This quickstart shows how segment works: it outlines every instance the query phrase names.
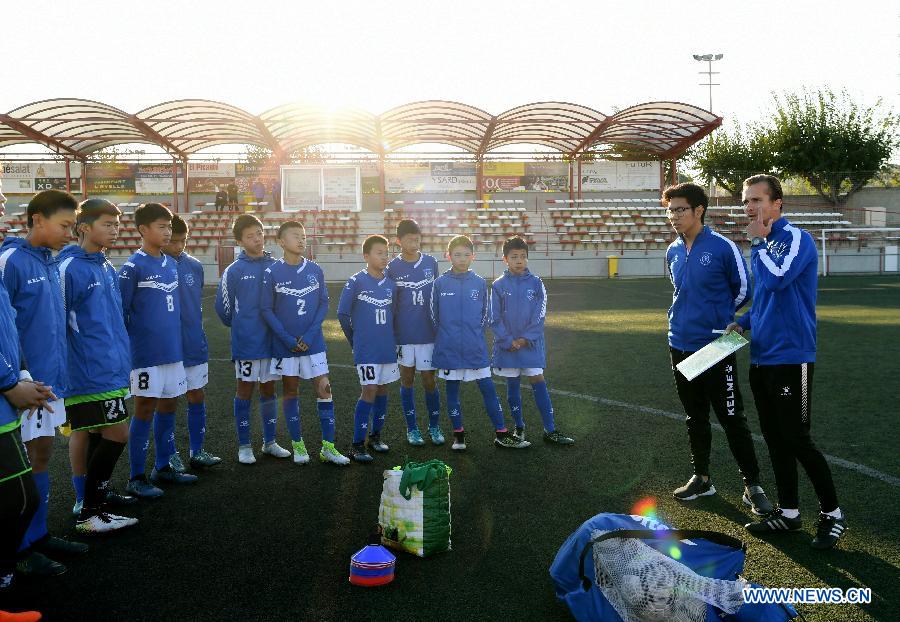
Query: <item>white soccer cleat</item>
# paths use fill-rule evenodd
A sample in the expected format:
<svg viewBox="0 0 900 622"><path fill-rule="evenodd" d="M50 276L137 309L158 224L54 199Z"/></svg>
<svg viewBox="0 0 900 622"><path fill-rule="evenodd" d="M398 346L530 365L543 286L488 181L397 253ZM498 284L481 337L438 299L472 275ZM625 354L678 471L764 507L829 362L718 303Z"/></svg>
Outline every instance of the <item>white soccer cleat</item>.
<svg viewBox="0 0 900 622"><path fill-rule="evenodd" d="M350 463L350 459L339 452L331 442L323 441L323 445L320 454L320 460L323 462L329 462L341 466L345 466Z"/></svg>
<svg viewBox="0 0 900 622"><path fill-rule="evenodd" d="M280 446L274 441L264 444L262 448L262 453L278 458L287 458L291 456L291 452Z"/></svg>
<svg viewBox="0 0 900 622"><path fill-rule="evenodd" d="M296 464L304 465L310 462L310 458L305 446L305 442L301 439L300 441L292 441L293 451L293 462Z"/></svg>
<svg viewBox="0 0 900 622"><path fill-rule="evenodd" d="M252 449L250 446L243 446L239 448L238 459L241 464L254 464L256 461L256 459Z"/></svg>
<svg viewBox="0 0 900 622"><path fill-rule="evenodd" d="M75 527L78 532L83 533L96 534L109 532L124 528L137 524L137 518L123 517L100 512L86 519L77 521Z"/></svg>

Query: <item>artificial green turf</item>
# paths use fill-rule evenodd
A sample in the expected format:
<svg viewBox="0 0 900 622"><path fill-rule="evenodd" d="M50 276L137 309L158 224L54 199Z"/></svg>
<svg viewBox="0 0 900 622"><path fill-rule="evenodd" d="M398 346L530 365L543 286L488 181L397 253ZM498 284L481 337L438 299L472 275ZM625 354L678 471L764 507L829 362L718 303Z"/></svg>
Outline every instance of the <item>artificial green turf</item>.
<svg viewBox="0 0 900 622"><path fill-rule="evenodd" d="M569 612L554 599L548 568L560 544L581 522L599 512L627 512L644 497L657 498L659 518L679 527L718 530L744 539L749 545L745 576L766 586L868 586L875 593L871 606L803 606L807 620L900 620L900 540L896 528L900 496L898 487L841 467L832 467L839 495L851 527L835 552L814 552L809 546L816 509L813 491L801 471L801 508L806 524L805 532L760 540L748 537L740 525L752 518L740 501L741 481L722 434L714 432L711 468L719 495L687 505L676 503L670 492L691 475L685 424L663 414L681 413L669 367L664 316L672 294L667 280L573 280L548 282L548 379L560 428L578 438L574 448L548 447L538 438L539 420L529 389L523 386L523 406L536 445L527 451L497 450L476 387L465 385L462 396L470 449L460 456L443 447L408 448L396 384L392 388L388 423L383 436L393 449L373 465L338 468L316 462L306 467L261 456L255 466L238 465L231 405L234 384L227 332L205 303L211 354L207 448L225 459L192 487L168 488L164 498L141 503L133 512L142 522L126 533L91 539L92 552L71 562L68 574L42 582L23 580L8 608L38 607L52 620L566 620ZM813 433L824 452L899 477L896 384L900 335L900 279L885 276L837 277L820 280L819 354L814 383ZM400 554L394 583L384 588L354 588L347 583L349 560L377 521L382 471L406 459L442 458L452 466L453 551L426 560ZM358 388L350 354L332 311L326 326L337 415L338 447L346 450ZM51 529L70 536L72 495L64 439L59 438L52 468ZM315 458L321 436L309 385L301 385L306 445ZM739 371L751 426L758 432L747 376L747 352L740 352ZM765 485L774 500L775 492L765 447L757 444ZM185 457L187 437L182 407L177 441ZM114 482L121 488L127 476L127 455L123 455ZM254 446L260 443L260 421L253 415ZM290 446L281 416L278 440ZM422 421L425 401L419 387L417 401ZM638 411L629 405L657 408L662 414ZM505 404L503 381L497 387Z"/></svg>

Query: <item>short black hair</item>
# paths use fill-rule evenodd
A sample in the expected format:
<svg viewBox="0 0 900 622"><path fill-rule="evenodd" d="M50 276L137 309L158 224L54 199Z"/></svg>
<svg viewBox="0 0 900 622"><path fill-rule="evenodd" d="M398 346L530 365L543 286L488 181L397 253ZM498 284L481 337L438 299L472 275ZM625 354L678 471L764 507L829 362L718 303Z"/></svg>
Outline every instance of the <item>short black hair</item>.
<svg viewBox="0 0 900 622"><path fill-rule="evenodd" d="M504 241L502 249L504 257L507 257L512 250L525 250L527 256L529 248L527 242L519 236L513 236Z"/></svg>
<svg viewBox="0 0 900 622"><path fill-rule="evenodd" d="M398 223L396 231L397 237L398 239L410 234L421 234L421 230L417 222L411 219L403 219Z"/></svg>
<svg viewBox="0 0 900 622"><path fill-rule="evenodd" d="M51 189L37 193L30 201L27 208L27 226L30 230L33 226L33 214L40 214L46 218L52 217L56 213L61 210L70 210L75 211L78 207L77 199L69 193L64 191Z"/></svg>
<svg viewBox="0 0 900 622"><path fill-rule="evenodd" d="M448 254L452 253L453 249L458 246L465 246L470 250L474 252L474 244L470 238L464 235L458 235L453 238L449 241L447 250Z"/></svg>
<svg viewBox="0 0 900 622"><path fill-rule="evenodd" d="M183 234L187 236L189 229L188 223L177 214L173 215L172 222L172 235L179 235Z"/></svg>
<svg viewBox="0 0 900 622"><path fill-rule="evenodd" d="M137 208L134 213L134 218L135 226L139 228L142 225L148 225L159 220L165 220L171 223L173 216L172 212L166 207L159 203L150 202L142 205Z"/></svg>
<svg viewBox="0 0 900 622"><path fill-rule="evenodd" d="M295 228L300 228L305 234L305 229L304 225L300 222L291 220L292 221L286 221L280 225L277 234L277 238L281 240L283 233L290 229Z"/></svg>
<svg viewBox="0 0 900 622"><path fill-rule="evenodd" d="M366 238L363 244L362 249L363 254L368 254L371 250L372 247L376 244L383 244L388 247L389 243L388 240L384 236L375 234L377 235L371 235Z"/></svg>
<svg viewBox="0 0 900 622"><path fill-rule="evenodd" d="M709 204L709 199L705 190L697 184L687 182L667 187L664 191L662 197L664 206L668 206L672 198L684 198L688 203L692 210L700 207L704 208L701 218L701 224L704 224L706 212Z"/></svg>
<svg viewBox="0 0 900 622"><path fill-rule="evenodd" d="M743 187L747 187L759 183L765 183L768 187L770 200L774 201L779 199L783 199L783 191L780 180L776 176L765 174L757 174L745 179L743 183Z"/></svg>
<svg viewBox="0 0 900 622"><path fill-rule="evenodd" d="M121 212L117 206L108 200L99 198L92 198L84 201L78 206L78 210L76 214L76 226L83 224L92 225L102 215L121 216Z"/></svg>
<svg viewBox="0 0 900 622"><path fill-rule="evenodd" d="M243 232L248 228L253 227L258 227L263 230L263 225L259 218L250 214L245 214L238 217L235 221L232 227L234 239L239 242L241 240Z"/></svg>

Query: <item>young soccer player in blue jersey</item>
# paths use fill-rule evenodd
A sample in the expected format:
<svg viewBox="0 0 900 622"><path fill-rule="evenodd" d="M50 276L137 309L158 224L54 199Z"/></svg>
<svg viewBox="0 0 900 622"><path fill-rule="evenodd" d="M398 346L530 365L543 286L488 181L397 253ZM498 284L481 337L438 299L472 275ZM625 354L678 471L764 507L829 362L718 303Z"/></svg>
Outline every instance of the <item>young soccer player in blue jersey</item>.
<svg viewBox="0 0 900 622"><path fill-rule="evenodd" d="M294 463L308 464L309 456L303 439L298 390L300 379L311 380L317 397L317 406L323 441L319 455L321 461L341 465L349 464L349 459L338 452L334 445L334 410L322 324L328 311L329 299L323 272L319 265L305 258L306 234L302 223L287 220L278 229L277 240L283 251L283 257L264 270L261 303L262 314L273 335L271 371L281 375L283 384L282 407L294 450Z"/></svg>
<svg viewBox="0 0 900 622"><path fill-rule="evenodd" d="M569 446L575 442L556 429L552 404L543 373L546 363L545 345L543 332L547 306L547 295L542 280L528 270L528 245L521 237L513 236L503 243L503 255L507 268L503 275L494 281L491 290L491 327L494 334L492 360L493 374L506 378L508 404L515 423L514 437L525 441L525 426L521 402L520 379L523 375L528 378L542 421L545 441Z"/></svg>
<svg viewBox="0 0 900 622"><path fill-rule="evenodd" d="M252 464L256 462L251 443L250 428L250 408L254 387L259 384L260 411L263 427L263 453L279 458L288 458L292 453L276 443L277 403L275 393L275 381L281 376L271 372L272 345L270 332L263 317L260 306L264 271L275 261L266 250L263 225L256 216L246 214L238 217L233 224L234 239L244 248L236 260L226 268L220 280L216 300L216 311L223 323L231 328L231 344L237 384L234 402L234 414L239 444L238 460L243 464Z"/></svg>
<svg viewBox="0 0 900 622"><path fill-rule="evenodd" d="M391 260L387 266L386 275L397 284L397 317L396 334L401 380L401 402L407 425L407 440L411 445L420 446L425 444L417 424L414 392L415 372L420 371L429 415L429 433L433 444L442 445L445 439L439 427L440 407L440 395L436 387L435 370L431 361L434 345L434 327L431 321L429 307L431 288L438 271L437 259L420 251L421 231L415 220L404 219L397 225L397 241L401 249L401 254Z"/></svg>
<svg viewBox="0 0 900 622"><path fill-rule="evenodd" d="M13 590L17 551L39 505L38 493L27 454L22 451L20 412L25 409L28 417L33 416L37 409L56 399L51 389L40 383L29 380L30 375L22 369L21 351L15 317L15 313L4 286L0 285L0 524L3 528L0 532L0 598ZM66 569L60 564L47 560L55 575ZM5 198L0 187L0 216L4 215Z"/></svg>
<svg viewBox="0 0 900 622"><path fill-rule="evenodd" d="M106 511L106 505L130 505L137 502L137 497L119 494L107 488L112 473L128 441L128 414L125 399L128 394L131 359L129 339L124 323L118 274L103 252L118 239L120 210L105 199L90 199L81 203L77 213L75 230L79 243L65 247L59 255L59 270L67 317L69 389L65 404L71 432L69 446L76 492L76 530L85 533L102 533L134 525L138 519L116 515Z"/></svg>
<svg viewBox="0 0 900 622"><path fill-rule="evenodd" d="M436 333L432 363L438 370L438 376L446 381L447 406L453 427L454 441L451 448L458 451L466 450L466 441L459 395L461 382L476 381L483 398L486 410L495 429L495 441L496 446L520 449L530 447L530 442L512 436L507 430L501 406L492 380L484 334L488 321L488 295L486 281L469 268L475 257L474 245L468 237L459 234L449 242L447 256L453 266L434 282L430 302L430 310Z"/></svg>
<svg viewBox="0 0 900 622"><path fill-rule="evenodd" d="M132 368L130 376L130 391L134 398L134 414L130 425L129 452L131 475L127 490L138 497L149 498L162 496L163 491L153 484L164 482L183 484L196 482L196 476L176 471L169 465L171 441L175 426L175 412L158 409L161 398L175 398L185 393L187 384L183 361L177 263L160 250L170 241L172 230L172 213L160 203L146 203L135 210L134 221L142 240L142 246L123 265L119 272L119 279L124 319L130 338ZM155 461L149 482L145 475L146 461L152 425Z"/></svg>
<svg viewBox="0 0 900 622"><path fill-rule="evenodd" d="M206 408L204 387L208 384L208 345L202 319L202 301L204 282L204 269L200 261L185 251L186 243L189 234L188 225L180 216L175 215L172 220L172 234L168 244L162 247L162 251L176 262L179 280L178 292L180 305L181 333L187 388L186 394L189 443L189 465L195 469L213 466L222 462L220 458L206 451L203 446L206 430ZM171 455L169 465L177 471L184 472L185 468L178 453L173 433L169 450ZM160 399L159 412L177 412L177 398Z"/></svg>
<svg viewBox="0 0 900 622"><path fill-rule="evenodd" d="M34 196L26 207L28 233L25 238L7 237L0 248L0 277L15 311L15 321L22 352L32 376L54 392L56 399L29 416L22 416L21 434L33 471L33 477L39 493L40 504L21 543L21 548L26 557L18 566L22 573L39 575L56 574L66 569L43 555L82 553L88 549L86 545L67 541L50 535L47 526L50 485L48 466L53 447L54 429L66 421L63 399L67 392L66 318L57 262L51 253L62 249L70 238L77 202L71 194L57 190L46 190Z"/></svg>
<svg viewBox="0 0 900 622"><path fill-rule="evenodd" d="M376 452L386 452L390 448L381 439L380 434L385 421L387 409L387 385L399 379L394 324L396 293L396 284L385 275L389 254L387 238L373 234L365 240L362 249L367 269L358 272L348 280L342 292L338 308L338 318L344 333L353 348L354 360L362 389L354 414L354 433L350 456L353 460L365 463L373 460L366 447L366 434L369 429L368 444ZM372 416L372 428L368 428L370 412Z"/></svg>

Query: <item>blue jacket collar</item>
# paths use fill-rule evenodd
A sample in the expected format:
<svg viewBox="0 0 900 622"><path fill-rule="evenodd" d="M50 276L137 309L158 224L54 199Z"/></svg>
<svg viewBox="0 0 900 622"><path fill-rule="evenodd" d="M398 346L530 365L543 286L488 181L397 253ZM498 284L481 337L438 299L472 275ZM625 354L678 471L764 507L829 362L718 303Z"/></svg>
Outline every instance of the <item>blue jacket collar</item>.
<svg viewBox="0 0 900 622"><path fill-rule="evenodd" d="M782 231L786 226L790 224L788 220L783 216L774 221L771 226L772 233Z"/></svg>

